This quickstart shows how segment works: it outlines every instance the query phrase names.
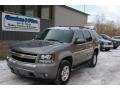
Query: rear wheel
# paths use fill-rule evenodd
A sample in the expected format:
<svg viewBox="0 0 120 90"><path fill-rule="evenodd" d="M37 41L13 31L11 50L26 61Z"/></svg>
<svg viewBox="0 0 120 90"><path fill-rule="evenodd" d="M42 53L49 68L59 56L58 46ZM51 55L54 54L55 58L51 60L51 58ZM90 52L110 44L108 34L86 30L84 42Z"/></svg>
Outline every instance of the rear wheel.
<svg viewBox="0 0 120 90"><path fill-rule="evenodd" d="M97 53L95 51L92 57L93 58L89 60L88 65L90 67L95 67L97 63Z"/></svg>
<svg viewBox="0 0 120 90"><path fill-rule="evenodd" d="M70 77L71 69L71 65L69 61L65 60L63 60L60 65L57 76L55 82L55 84L61 85L62 84L66 84L68 81Z"/></svg>

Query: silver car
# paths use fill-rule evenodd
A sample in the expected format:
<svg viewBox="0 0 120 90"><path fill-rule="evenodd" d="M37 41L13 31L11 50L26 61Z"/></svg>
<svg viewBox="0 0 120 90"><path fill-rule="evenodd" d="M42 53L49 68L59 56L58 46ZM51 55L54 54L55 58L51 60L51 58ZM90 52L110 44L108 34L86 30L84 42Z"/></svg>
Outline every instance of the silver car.
<svg viewBox="0 0 120 90"><path fill-rule="evenodd" d="M95 67L97 63L97 58L99 51L99 46L100 48L99 41L96 36L92 31L92 30L81 27L76 27L78 28L72 27L56 27L58 28L52 27L54 28L50 28L42 32L37 34L34 40L30 40L21 42L13 45L11 45L7 59L8 65L12 72L16 74L17 75L26 77L39 78L46 79L50 79L56 83L57 84L66 84L68 81L70 77L71 71L74 68L84 62L87 62L90 67Z"/></svg>

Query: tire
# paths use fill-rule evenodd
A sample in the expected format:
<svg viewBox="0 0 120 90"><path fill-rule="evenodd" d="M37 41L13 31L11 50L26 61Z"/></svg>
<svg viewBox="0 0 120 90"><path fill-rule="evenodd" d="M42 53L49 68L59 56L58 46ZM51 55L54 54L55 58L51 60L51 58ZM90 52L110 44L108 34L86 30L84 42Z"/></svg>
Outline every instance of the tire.
<svg viewBox="0 0 120 90"><path fill-rule="evenodd" d="M101 46L100 51L103 51L103 48Z"/></svg>
<svg viewBox="0 0 120 90"><path fill-rule="evenodd" d="M95 67L97 63L97 53L95 51L91 59L89 60L88 65L90 67Z"/></svg>
<svg viewBox="0 0 120 90"><path fill-rule="evenodd" d="M110 49L111 48L106 48L105 51L109 51Z"/></svg>
<svg viewBox="0 0 120 90"><path fill-rule="evenodd" d="M113 47L113 49L117 49L119 47Z"/></svg>
<svg viewBox="0 0 120 90"><path fill-rule="evenodd" d="M105 51L102 49L100 49L100 51Z"/></svg>
<svg viewBox="0 0 120 90"><path fill-rule="evenodd" d="M71 72L71 65L69 61L65 60L63 60L60 65L59 67L57 76L55 81L53 82L58 85L62 85L66 84L69 80Z"/></svg>

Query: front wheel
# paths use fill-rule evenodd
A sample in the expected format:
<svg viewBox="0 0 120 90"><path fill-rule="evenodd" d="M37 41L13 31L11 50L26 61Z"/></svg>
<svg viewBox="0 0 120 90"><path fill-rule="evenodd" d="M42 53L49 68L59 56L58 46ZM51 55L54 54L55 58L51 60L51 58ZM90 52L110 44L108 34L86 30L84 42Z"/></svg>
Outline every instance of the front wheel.
<svg viewBox="0 0 120 90"><path fill-rule="evenodd" d="M95 67L97 63L97 53L95 51L92 57L93 58L89 60L88 65L90 67Z"/></svg>
<svg viewBox="0 0 120 90"><path fill-rule="evenodd" d="M65 84L69 81L71 70L71 65L69 61L65 60L63 60L60 65L59 70L58 68L58 73L56 78L55 83L56 84L60 85Z"/></svg>
<svg viewBox="0 0 120 90"><path fill-rule="evenodd" d="M117 49L119 47L115 46L117 47L113 47L113 49Z"/></svg>
<svg viewBox="0 0 120 90"><path fill-rule="evenodd" d="M110 49L111 48L106 48L105 51L109 51Z"/></svg>

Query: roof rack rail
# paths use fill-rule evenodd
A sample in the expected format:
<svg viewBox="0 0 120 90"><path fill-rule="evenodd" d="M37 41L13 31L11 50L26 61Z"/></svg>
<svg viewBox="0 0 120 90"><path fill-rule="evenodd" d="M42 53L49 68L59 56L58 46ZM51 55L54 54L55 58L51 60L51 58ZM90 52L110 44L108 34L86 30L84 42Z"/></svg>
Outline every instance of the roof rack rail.
<svg viewBox="0 0 120 90"><path fill-rule="evenodd" d="M74 28L75 28L75 27L80 29L84 28L89 29L88 27L80 26L58 26L61 27L68 27L69 29Z"/></svg>

